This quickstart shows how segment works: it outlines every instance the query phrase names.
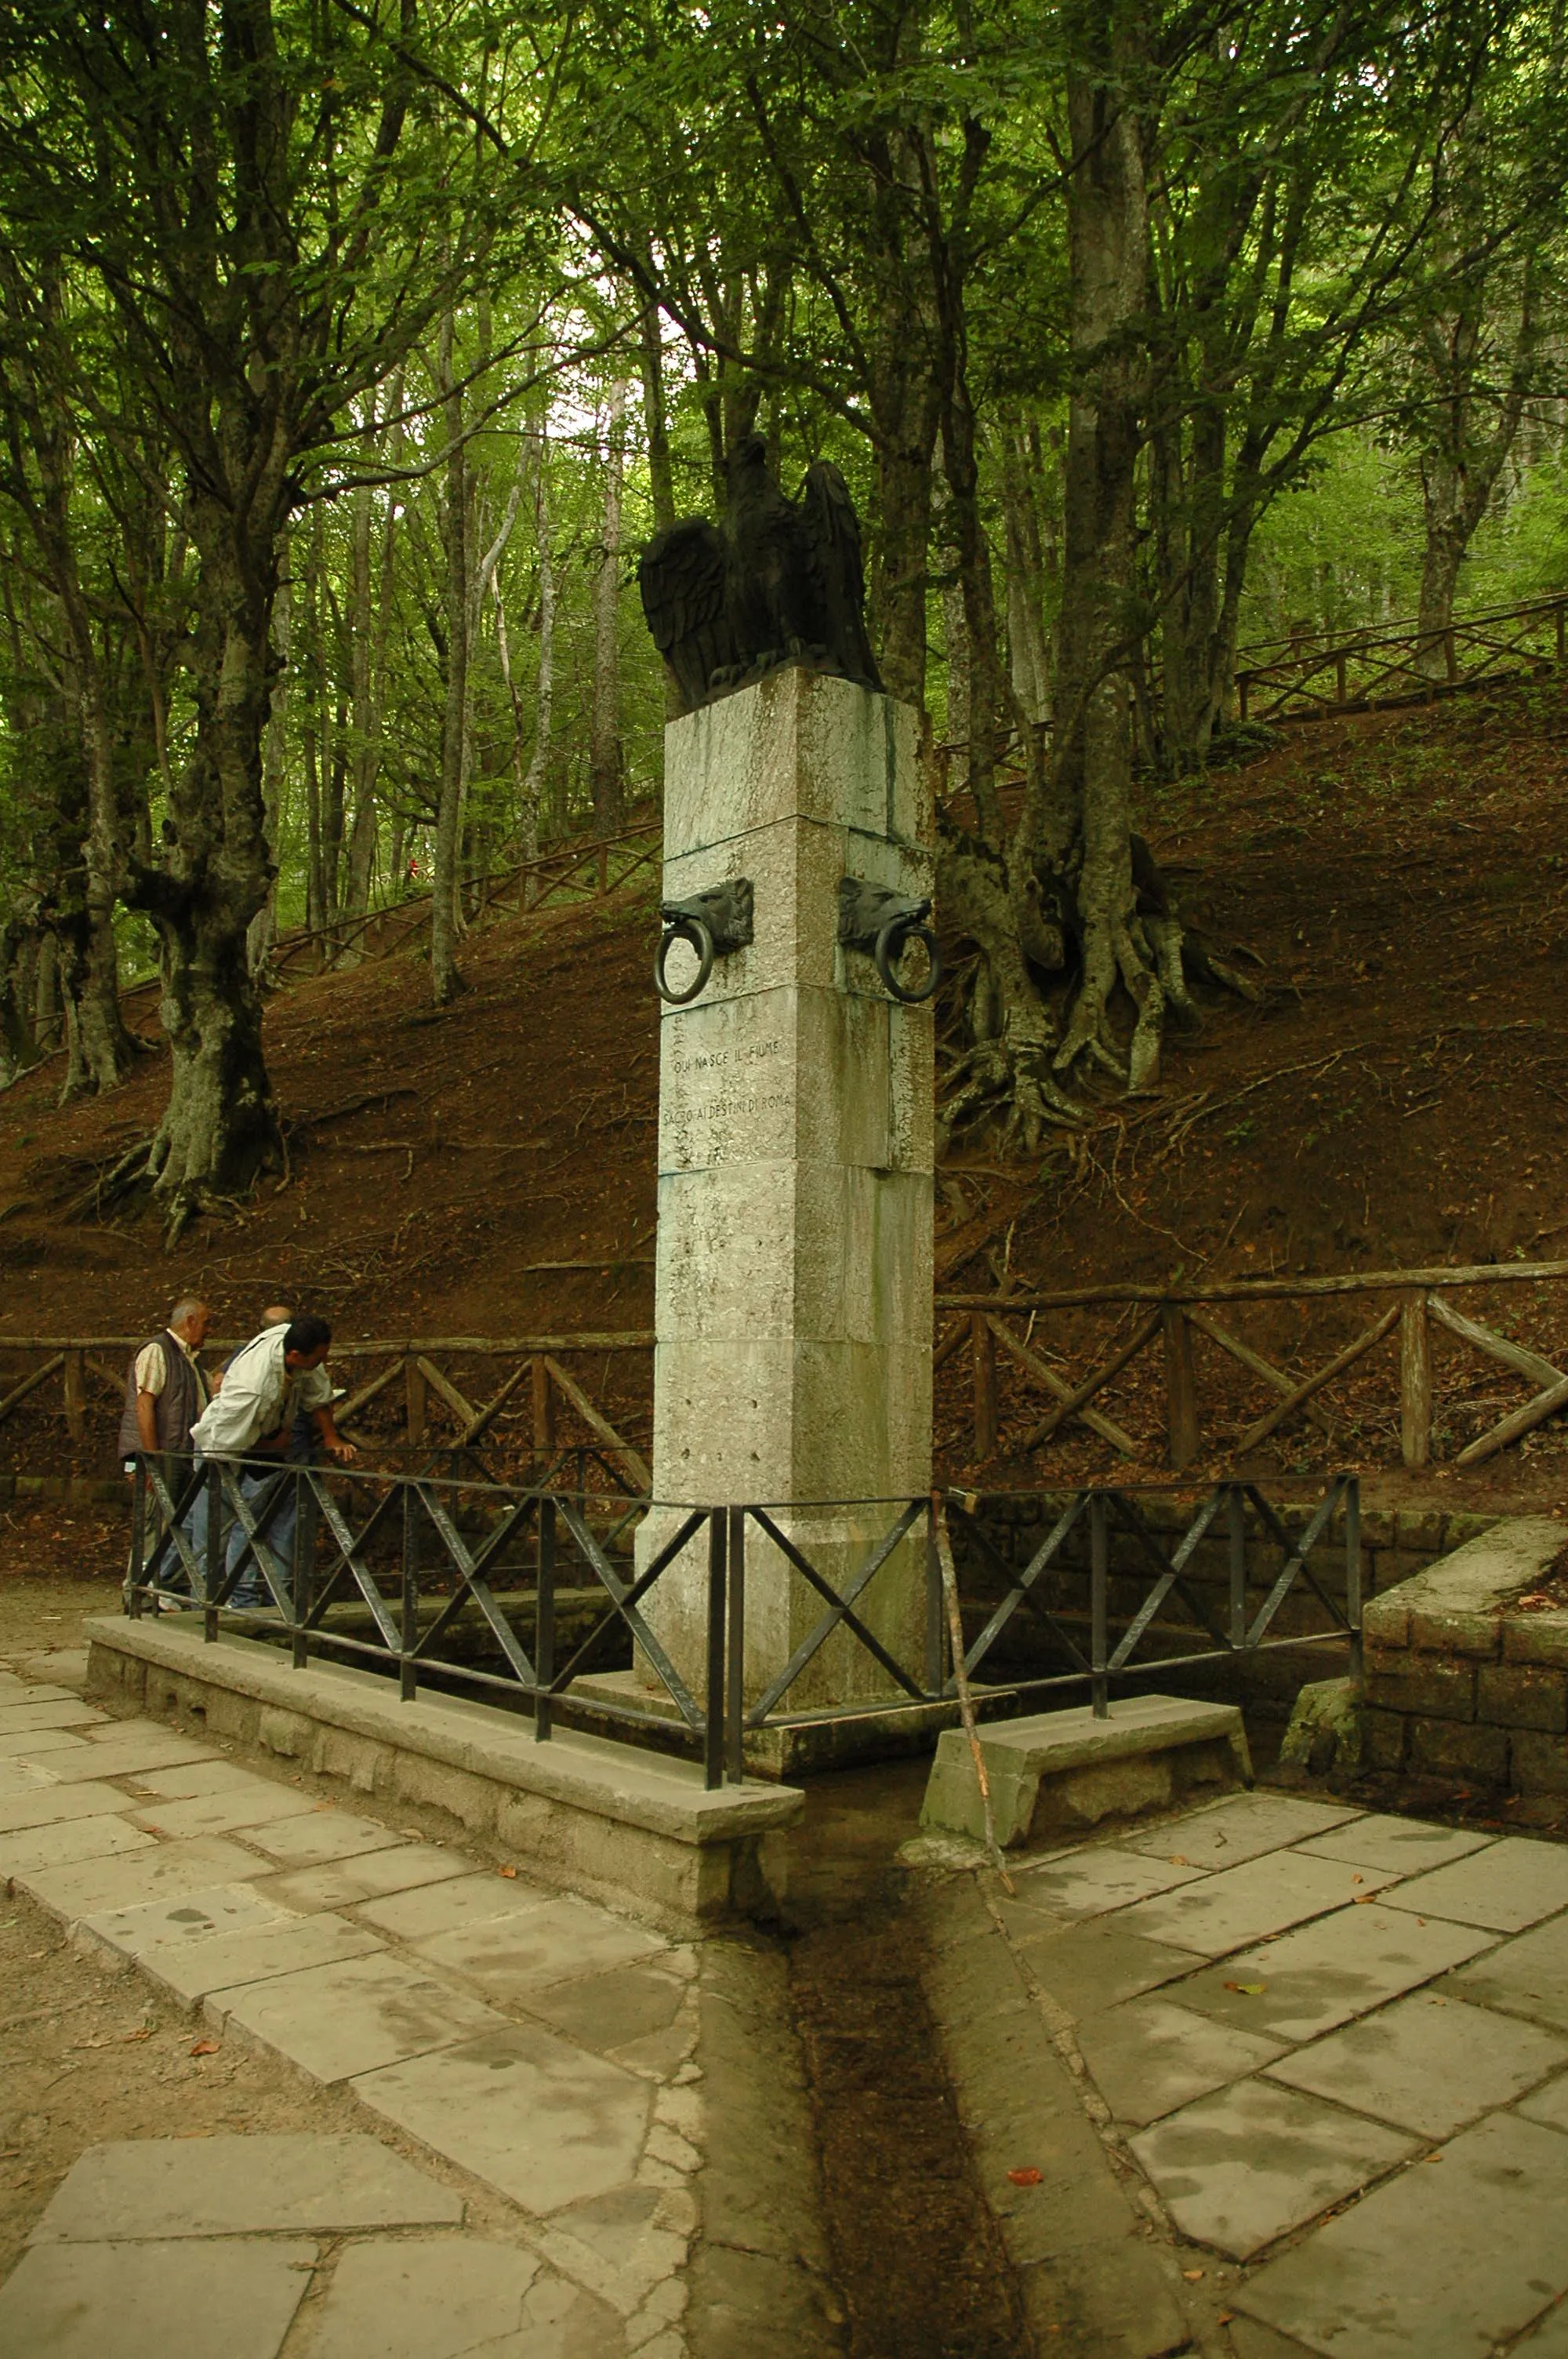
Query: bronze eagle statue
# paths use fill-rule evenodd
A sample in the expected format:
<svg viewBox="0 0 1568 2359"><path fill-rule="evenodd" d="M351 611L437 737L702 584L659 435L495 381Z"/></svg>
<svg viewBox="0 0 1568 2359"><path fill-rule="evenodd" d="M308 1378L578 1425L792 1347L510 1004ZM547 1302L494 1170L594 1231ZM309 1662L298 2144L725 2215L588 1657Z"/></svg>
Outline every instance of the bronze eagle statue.
<svg viewBox="0 0 1568 2359"><path fill-rule="evenodd" d="M785 496L772 473L766 440L752 435L739 445L729 464L726 513L718 527L701 517L681 520L655 536L639 560L638 579L644 615L686 713L792 659L880 690L882 685L865 629L863 562L859 522L842 474L829 462L817 461L806 472L798 502Z"/></svg>

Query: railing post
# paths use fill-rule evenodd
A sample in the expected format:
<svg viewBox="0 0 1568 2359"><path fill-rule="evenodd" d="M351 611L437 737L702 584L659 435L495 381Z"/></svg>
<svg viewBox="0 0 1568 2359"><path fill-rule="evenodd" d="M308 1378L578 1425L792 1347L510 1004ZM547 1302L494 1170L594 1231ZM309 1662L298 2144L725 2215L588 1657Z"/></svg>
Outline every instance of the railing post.
<svg viewBox="0 0 1568 2359"><path fill-rule="evenodd" d="M1425 1466L1430 1460L1433 1396L1430 1326L1426 1294L1419 1291L1406 1294L1400 1307L1400 1380L1401 1453L1407 1466Z"/></svg>
<svg viewBox="0 0 1568 2359"><path fill-rule="evenodd" d="M62 1375L65 1419L69 1436L72 1443L80 1446L86 1439L85 1353L80 1349L66 1349Z"/></svg>
<svg viewBox="0 0 1568 2359"><path fill-rule="evenodd" d="M131 1551L126 1602L127 1618L140 1618L142 1608L140 1590L144 1576L146 1550L146 1468L145 1453L138 1451L135 1458L133 1477Z"/></svg>
<svg viewBox="0 0 1568 2359"><path fill-rule="evenodd" d="M738 1506L729 1509L728 1558L728 1610L727 1776L737 1785L744 1781L745 1619L745 1508Z"/></svg>
<svg viewBox="0 0 1568 2359"><path fill-rule="evenodd" d="M308 1617L311 1607L318 1521L318 1498L308 1467L299 1467L295 1473L296 1505L292 1574L292 1620L291 1650L293 1669L306 1669L308 1656Z"/></svg>
<svg viewBox="0 0 1568 2359"><path fill-rule="evenodd" d="M709 1511L709 1549L707 1644L707 1669L704 1749L705 1786L711 1790L722 1785L724 1758L725 1609L727 1561L728 1510L717 1507Z"/></svg>
<svg viewBox="0 0 1568 2359"><path fill-rule="evenodd" d="M1249 681L1248 673L1238 672L1236 676L1236 685L1238 702L1238 716L1239 723L1245 724L1249 717Z"/></svg>
<svg viewBox="0 0 1568 2359"><path fill-rule="evenodd" d="M1358 1476L1346 1477L1345 1508L1346 1619L1350 1631L1349 1648L1350 1676L1359 1683L1363 1674L1361 1561Z"/></svg>
<svg viewBox="0 0 1568 2359"><path fill-rule="evenodd" d="M533 1445L535 1456L546 1461L555 1451L555 1397L549 1372L542 1354L533 1360L531 1370L533 1424Z"/></svg>
<svg viewBox="0 0 1568 2359"><path fill-rule="evenodd" d="M998 1442L995 1336L983 1311L971 1316L971 1353L973 1371L974 1450L977 1462L990 1458Z"/></svg>
<svg viewBox="0 0 1568 2359"><path fill-rule="evenodd" d="M1449 627L1444 636L1444 651L1446 676L1451 684L1458 679L1458 668L1455 637L1453 629Z"/></svg>
<svg viewBox="0 0 1568 2359"><path fill-rule="evenodd" d="M927 1501L925 1532L925 1685L928 1698L938 1699L943 1691L943 1651L945 1604L937 1533L938 1501L935 1493Z"/></svg>
<svg viewBox="0 0 1568 2359"><path fill-rule="evenodd" d="M1347 690L1347 674L1346 658L1344 652L1340 652L1336 658L1336 701L1343 706L1348 701Z"/></svg>
<svg viewBox="0 0 1568 2359"><path fill-rule="evenodd" d="M537 1506L535 1741L545 1742L551 1737L553 1701L550 1690L555 1674L555 1641L557 1508L555 1499L541 1495Z"/></svg>
<svg viewBox="0 0 1568 2359"><path fill-rule="evenodd" d="M209 1462L206 1472L207 1487L206 1578L207 1597L204 1619L204 1641L215 1643L220 1632L218 1593L222 1583L224 1560L222 1516L222 1464L215 1460Z"/></svg>
<svg viewBox="0 0 1568 2359"><path fill-rule="evenodd" d="M407 1440L411 1444L423 1440L426 1432L427 1400L427 1383L415 1355L409 1354L405 1363L406 1428Z"/></svg>
<svg viewBox="0 0 1568 2359"><path fill-rule="evenodd" d="M608 843L601 841L597 847L597 882L598 897L601 899L606 897L608 890Z"/></svg>
<svg viewBox="0 0 1568 2359"><path fill-rule="evenodd" d="M1197 1457L1200 1442L1192 1333L1184 1308L1167 1304L1162 1310L1167 1395L1168 1463L1178 1471Z"/></svg>
<svg viewBox="0 0 1568 2359"><path fill-rule="evenodd" d="M1097 1490L1090 1496L1091 1577L1091 1651L1093 1714L1098 1720L1108 1718L1108 1513L1105 1494Z"/></svg>
<svg viewBox="0 0 1568 2359"><path fill-rule="evenodd" d="M416 1485L408 1482L404 1488L400 1618L399 1700L414 1701L417 1690L417 1664L415 1650L418 1641L418 1606L420 1556L419 1495Z"/></svg>
<svg viewBox="0 0 1568 2359"><path fill-rule="evenodd" d="M1563 665L1568 656L1568 647L1565 644L1565 611L1563 603L1559 602L1554 610L1556 651L1556 659L1559 666Z"/></svg>
<svg viewBox="0 0 1568 2359"><path fill-rule="evenodd" d="M1230 1638L1232 1647L1239 1650L1246 1642L1246 1547L1245 1495L1241 1485L1233 1484L1227 1487L1229 1562Z"/></svg>

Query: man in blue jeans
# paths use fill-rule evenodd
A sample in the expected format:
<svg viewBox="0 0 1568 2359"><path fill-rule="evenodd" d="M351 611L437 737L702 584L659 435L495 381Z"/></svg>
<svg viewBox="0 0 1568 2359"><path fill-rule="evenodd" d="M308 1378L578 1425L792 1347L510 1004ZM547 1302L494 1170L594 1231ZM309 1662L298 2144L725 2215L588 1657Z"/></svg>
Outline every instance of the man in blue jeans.
<svg viewBox="0 0 1568 2359"><path fill-rule="evenodd" d="M336 1462L351 1462L357 1451L338 1435L331 1416L332 1386L324 1366L331 1338L327 1321L308 1314L265 1329L228 1363L219 1391L190 1432L200 1461L218 1460L239 1472L242 1495L248 1503L259 1500L289 1456L290 1437L297 1416L308 1417L326 1454ZM287 1484L268 1516L264 1540L280 1587L289 1582L297 1501L295 1485ZM230 1604L251 1610L271 1603L254 1554L248 1557ZM246 1551L244 1529L237 1522L227 1541L226 1569L232 1570ZM191 1538L198 1548L205 1547L206 1517L203 1501L191 1519Z"/></svg>

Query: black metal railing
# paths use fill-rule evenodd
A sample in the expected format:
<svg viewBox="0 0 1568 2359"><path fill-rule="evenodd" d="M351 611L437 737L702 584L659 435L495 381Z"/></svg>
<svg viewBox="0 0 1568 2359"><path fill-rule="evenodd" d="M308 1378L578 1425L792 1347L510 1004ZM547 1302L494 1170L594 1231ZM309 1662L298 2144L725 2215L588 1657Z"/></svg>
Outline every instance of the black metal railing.
<svg viewBox="0 0 1568 2359"><path fill-rule="evenodd" d="M744 1777L747 1739L763 1733L952 1709L957 1685L945 1633L941 1540L949 1533L968 1590L965 1669L987 1713L1015 1709L1025 1697L1085 1687L1102 1717L1117 1681L1344 1640L1360 1669L1361 1577L1357 1481L1339 1474L1296 1533L1256 1482L1221 1481L1197 1496L1175 1484L1074 1490L1021 1564L994 1536L1047 1512L1047 1495L944 1493L892 1500L675 1506L607 1489L557 1492L435 1476L145 1457L135 1461L126 1612L200 1611L209 1642L226 1630L287 1645L295 1667L327 1655L395 1675L406 1701L425 1682L530 1712L536 1739L548 1740L560 1706L634 1734L673 1734L699 1751L708 1786ZM763 1543L822 1606L784 1661L760 1666L747 1656L748 1537ZM790 1702L808 1668L840 1632L875 1669L877 1691L844 1703ZM684 1559L700 1607L701 1638L681 1668L643 1609L651 1593ZM908 1661L871 1626L879 1577L915 1549L924 1600L906 1598L903 1623L921 1660ZM635 1649L663 1693L663 1707L572 1687L601 1658L609 1637ZM788 1527L827 1516L879 1530L837 1586ZM1026 1610L1051 1667L1008 1669L1004 1639ZM667 1530L638 1570L633 1535L654 1508ZM462 1659L450 1642L461 1625L486 1648L486 1660ZM1304 1629L1280 1626L1286 1602L1320 1609ZM1319 1577L1325 1557L1343 1549L1342 1582ZM562 1644L561 1606L569 1599L578 1627Z"/></svg>

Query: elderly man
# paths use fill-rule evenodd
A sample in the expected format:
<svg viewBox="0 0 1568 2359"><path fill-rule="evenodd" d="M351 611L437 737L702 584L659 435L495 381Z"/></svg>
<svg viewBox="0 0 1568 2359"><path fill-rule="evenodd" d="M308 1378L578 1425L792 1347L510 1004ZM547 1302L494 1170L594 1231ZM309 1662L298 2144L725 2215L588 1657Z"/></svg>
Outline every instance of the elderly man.
<svg viewBox="0 0 1568 2359"><path fill-rule="evenodd" d="M191 1447L191 1430L209 1405L209 1390L197 1359L211 1323L211 1310L199 1298L188 1296L176 1302L166 1328L133 1354L128 1372L119 1441L120 1455L187 1453Z"/></svg>
<svg viewBox="0 0 1568 2359"><path fill-rule="evenodd" d="M312 1423L321 1446L334 1462L351 1462L357 1453L336 1431L331 1414L332 1387L324 1365L331 1338L326 1321L304 1315L264 1329L227 1364L222 1386L192 1430L192 1442L203 1460L217 1459L242 1467L241 1495L249 1501L260 1498L287 1458L295 1415L303 1412ZM291 1484L280 1495L267 1518L265 1538L280 1585L292 1558L297 1498ZM247 1610L267 1603L259 1567L252 1555L229 1603ZM226 1561L230 1571L240 1561L246 1547L242 1527L230 1535Z"/></svg>
<svg viewBox="0 0 1568 2359"><path fill-rule="evenodd" d="M200 1299L188 1295L176 1302L166 1327L131 1356L117 1448L128 1473L137 1453L151 1457L184 1457L191 1451L191 1430L209 1405L209 1389L197 1358L211 1323L211 1310ZM168 1588L181 1590L187 1585L176 1561L165 1577ZM178 1490L183 1470L168 1466L165 1478Z"/></svg>

